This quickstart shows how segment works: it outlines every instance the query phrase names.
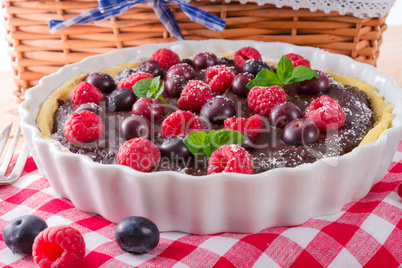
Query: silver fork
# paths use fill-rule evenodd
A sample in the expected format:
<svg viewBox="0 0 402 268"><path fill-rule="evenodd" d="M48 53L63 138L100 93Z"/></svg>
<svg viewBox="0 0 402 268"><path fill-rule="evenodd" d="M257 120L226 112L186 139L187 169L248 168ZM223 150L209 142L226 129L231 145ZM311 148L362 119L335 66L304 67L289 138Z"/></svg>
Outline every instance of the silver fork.
<svg viewBox="0 0 402 268"><path fill-rule="evenodd" d="M20 126L15 134L10 146L4 159L0 167L0 185L10 184L14 182L19 179L21 175L25 165L27 158L28 158L29 150L28 146L24 143L21 150L15 165L11 173L7 176L5 176L7 170L11 161L13 155L20 135ZM11 130L13 124L11 123L4 129L0 135L0 155L2 154L10 134Z"/></svg>

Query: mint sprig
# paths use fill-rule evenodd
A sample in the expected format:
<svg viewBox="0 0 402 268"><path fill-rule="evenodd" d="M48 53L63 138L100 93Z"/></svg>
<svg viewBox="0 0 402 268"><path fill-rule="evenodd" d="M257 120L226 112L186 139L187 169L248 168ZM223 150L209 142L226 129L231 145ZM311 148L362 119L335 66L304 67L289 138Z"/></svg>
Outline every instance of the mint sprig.
<svg viewBox="0 0 402 268"><path fill-rule="evenodd" d="M205 157L203 156L211 157L212 153L222 146L228 144L236 144L241 145L245 138L243 135L235 131L227 129L223 129L218 131L212 130L208 133L202 131L189 133L183 140L183 142L189 151L194 155L198 157Z"/></svg>
<svg viewBox="0 0 402 268"><path fill-rule="evenodd" d="M256 86L269 87L275 85L283 87L290 84L307 80L314 78L319 78L319 75L313 70L305 66L301 66L293 67L293 64L291 60L285 56L282 56L277 66L276 73L271 70L265 69L259 72L254 79L247 84L247 88L250 89Z"/></svg>
<svg viewBox="0 0 402 268"><path fill-rule="evenodd" d="M137 81L133 87L133 90L137 97L141 98L144 97L148 97L154 99L155 99L159 98L163 103L167 104L167 101L163 98L162 94L164 90L164 82L160 83L160 76L158 76L152 79L144 79Z"/></svg>

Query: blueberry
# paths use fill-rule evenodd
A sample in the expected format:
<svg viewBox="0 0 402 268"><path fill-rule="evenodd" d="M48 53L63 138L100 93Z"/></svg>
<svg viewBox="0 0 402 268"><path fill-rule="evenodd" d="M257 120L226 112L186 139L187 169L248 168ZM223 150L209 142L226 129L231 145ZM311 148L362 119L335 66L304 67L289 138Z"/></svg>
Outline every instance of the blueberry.
<svg viewBox="0 0 402 268"><path fill-rule="evenodd" d="M219 96L218 96L211 99L204 104L200 112L200 115L205 118L207 118L210 122L218 124L222 124L224 120L231 117L235 115L236 111L235 105L234 105L232 101L225 97Z"/></svg>
<svg viewBox="0 0 402 268"><path fill-rule="evenodd" d="M247 72L245 73L240 73L233 79L231 87L232 87L232 92L237 95L244 97L246 97L249 91L250 90L246 87L249 82L255 78L256 77L252 74Z"/></svg>
<svg viewBox="0 0 402 268"><path fill-rule="evenodd" d="M218 59L216 55L210 52L203 52L198 54L194 57L193 64L194 68L199 69L204 69L218 64Z"/></svg>
<svg viewBox="0 0 402 268"><path fill-rule="evenodd" d="M183 142L183 137L174 136L170 136L165 140L163 142L160 146L159 149L162 157L166 157L170 159L172 161L178 160L185 161L191 158L193 156L192 155L187 148Z"/></svg>
<svg viewBox="0 0 402 268"><path fill-rule="evenodd" d="M186 63L179 63L170 67L165 76L166 80L174 76L179 76L183 77L187 81L192 79L195 77L195 73L193 67Z"/></svg>
<svg viewBox="0 0 402 268"><path fill-rule="evenodd" d="M84 110L92 112L98 115L102 112L102 108L98 105L94 103L86 103L81 105L73 112L78 113L84 111Z"/></svg>
<svg viewBox="0 0 402 268"><path fill-rule="evenodd" d="M313 94L324 93L328 91L330 87L330 81L328 77L324 72L320 71L315 71L319 74L319 78L314 78L299 83L297 87L297 91L300 93L305 94Z"/></svg>
<svg viewBox="0 0 402 268"><path fill-rule="evenodd" d="M109 93L116 89L116 85L114 79L109 75L105 73L99 72L95 72L97 73L92 73L87 76L86 78L86 82L87 82L98 88L101 92L105 93Z"/></svg>
<svg viewBox="0 0 402 268"><path fill-rule="evenodd" d="M4 227L2 236L7 246L11 249L13 253L17 253L28 254L32 252L32 247L35 237L42 231L47 228L46 222L41 218L37 216L33 215L26 215L17 218L11 221Z"/></svg>
<svg viewBox="0 0 402 268"><path fill-rule="evenodd" d="M164 88L164 89L166 93L169 97L179 97L184 87L186 86L187 82L183 77L179 76L173 76L171 77L165 81Z"/></svg>
<svg viewBox="0 0 402 268"><path fill-rule="evenodd" d="M302 117L302 112L299 107L298 107L294 104L290 102L286 102L275 106L271 111L269 115L269 121L270 125L276 127L280 128L284 128L288 123L294 120Z"/></svg>
<svg viewBox="0 0 402 268"><path fill-rule="evenodd" d="M286 126L283 131L282 135L282 139L285 144L290 145L302 145L313 144L319 140L320 134L318 127L310 120L304 118L300 118L292 121L288 124Z"/></svg>
<svg viewBox="0 0 402 268"><path fill-rule="evenodd" d="M125 88L118 88L108 95L107 100L107 109L111 111L128 111L132 110L133 105L137 99L136 95L134 93L131 89Z"/></svg>
<svg viewBox="0 0 402 268"><path fill-rule="evenodd" d="M133 115L124 119L121 126L121 136L127 140L140 137L150 140L152 136L153 128L151 123L147 118L137 115Z"/></svg>
<svg viewBox="0 0 402 268"><path fill-rule="evenodd" d="M136 101L132 107L132 112L133 114L142 116L150 120L151 121L156 121L162 117L164 113L164 109L162 105L156 100L151 98L145 97Z"/></svg>
<svg viewBox="0 0 402 268"><path fill-rule="evenodd" d="M242 70L243 73L247 72L252 74L255 76L261 71L265 69L269 69L269 65L266 63L265 62L253 59L248 59L244 64Z"/></svg>
<svg viewBox="0 0 402 268"><path fill-rule="evenodd" d="M150 220L144 217L136 216L132 216L126 218L119 222L114 233L115 239L118 245L123 251L131 253L142 254L147 253L154 249L158 245L160 236L159 231L156 225Z"/></svg>
<svg viewBox="0 0 402 268"><path fill-rule="evenodd" d="M163 70L161 66L158 61L152 60L148 60L144 62L138 67L138 71L140 72L144 72L152 74L155 77L164 75L163 74Z"/></svg>

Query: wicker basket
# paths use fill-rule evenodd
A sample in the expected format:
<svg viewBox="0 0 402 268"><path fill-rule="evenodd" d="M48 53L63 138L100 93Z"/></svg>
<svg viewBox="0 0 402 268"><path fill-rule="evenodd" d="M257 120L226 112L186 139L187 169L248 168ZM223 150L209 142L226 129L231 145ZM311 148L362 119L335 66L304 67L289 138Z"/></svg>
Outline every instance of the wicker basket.
<svg viewBox="0 0 402 268"><path fill-rule="evenodd" d="M82 25L76 25L53 34L49 34L48 23L49 19L69 19L98 5L96 0L63 1L57 0L2 0L7 33L6 38L8 42L15 82L18 87L16 94L22 101L26 90L37 84L40 78L58 70L61 66L79 61L86 57L96 54L108 52L117 48L137 46L145 44L176 41L160 22L151 7L143 5L137 5L120 16L103 21ZM209 30L199 24L190 21L177 5L170 7L186 39L209 39L214 38L238 40L245 39L264 41L279 41L302 45L319 47L328 51L346 55L360 61L375 65L382 39L382 33L386 28L385 19L372 18L362 19L350 16L343 16L337 13L312 12L306 9L296 10L284 7L279 9L272 5L260 6L254 3L242 4L236 2L226 3L222 0L211 2L210 0L191 1L191 4L226 20L226 28L222 33Z"/></svg>

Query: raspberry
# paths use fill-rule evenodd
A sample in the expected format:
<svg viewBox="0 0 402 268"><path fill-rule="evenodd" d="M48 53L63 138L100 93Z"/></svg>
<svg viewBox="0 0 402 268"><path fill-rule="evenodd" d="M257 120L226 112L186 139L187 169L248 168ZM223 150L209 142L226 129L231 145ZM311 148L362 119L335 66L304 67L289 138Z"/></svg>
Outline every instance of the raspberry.
<svg viewBox="0 0 402 268"><path fill-rule="evenodd" d="M74 113L70 115L65 124L63 131L65 137L70 143L77 144L90 141L96 139L98 139L103 136L104 132L104 126L102 121L100 117L94 113L86 110L78 113Z"/></svg>
<svg viewBox="0 0 402 268"><path fill-rule="evenodd" d="M294 67L300 66L304 66L310 68L311 68L311 66L310 61L306 59L300 55L292 53L287 54L285 56L291 60L293 64Z"/></svg>
<svg viewBox="0 0 402 268"><path fill-rule="evenodd" d="M333 131L339 128L345 124L346 116L342 108L337 102L337 101L326 95L324 95L319 98L314 100L304 111L304 117L314 122L318 127L322 131Z"/></svg>
<svg viewBox="0 0 402 268"><path fill-rule="evenodd" d="M255 112L261 115L265 116L269 116L271 110L278 104L283 103L287 101L287 96L284 90L280 86L262 87L257 86L252 88L249 92L248 99L248 106Z"/></svg>
<svg viewBox="0 0 402 268"><path fill-rule="evenodd" d="M234 57L234 62L236 66L239 70L242 70L244 64L247 60L252 59L258 60L262 60L262 58L260 54L257 50L252 47L243 47L243 48L235 52Z"/></svg>
<svg viewBox="0 0 402 268"><path fill-rule="evenodd" d="M37 235L34 241L32 254L35 262L39 267L77 267L84 257L85 253L85 243L83 238L79 231L69 226L59 226L55 227L49 227Z"/></svg>
<svg viewBox="0 0 402 268"><path fill-rule="evenodd" d="M207 70L206 73L205 78L205 82L210 85L212 91L218 92L222 92L226 90L226 89L230 87L235 75L234 71L228 67L223 65L215 65Z"/></svg>
<svg viewBox="0 0 402 268"><path fill-rule="evenodd" d="M152 74L143 72L138 72L140 73L135 73L127 77L127 78L118 82L117 88L127 88L132 89L136 82L137 82L143 79L153 79L153 78Z"/></svg>
<svg viewBox="0 0 402 268"><path fill-rule="evenodd" d="M102 99L103 99L103 95L100 90L96 87L92 85L87 82L84 81L75 86L71 93L71 101L74 106L78 106L82 104L88 103L92 103L99 104Z"/></svg>
<svg viewBox="0 0 402 268"><path fill-rule="evenodd" d="M186 85L182 91L179 99L177 103L179 107L186 110L199 111L202 107L208 100L212 98L212 94L211 89L209 85L199 80L190 80Z"/></svg>
<svg viewBox="0 0 402 268"><path fill-rule="evenodd" d="M164 48L158 50L151 56L150 60L153 60L158 61L162 68L168 68L176 64L180 63L180 59L178 55L174 52L168 49Z"/></svg>
<svg viewBox="0 0 402 268"><path fill-rule="evenodd" d="M247 119L240 117L232 117L225 120L224 123L225 129L230 129L239 132L243 134L245 132L253 136L257 136L259 133L262 126L262 123L260 115L253 115L253 116Z"/></svg>
<svg viewBox="0 0 402 268"><path fill-rule="evenodd" d="M197 116L190 112L186 111L178 110L167 117L162 123L161 129L163 137L167 138L171 136L178 136L180 135L185 136L192 132L196 131L200 131L203 129L201 121Z"/></svg>
<svg viewBox="0 0 402 268"><path fill-rule="evenodd" d="M257 136L259 133L262 127L262 123L260 115L254 115L247 119L247 120L245 128L247 133L248 133L253 136Z"/></svg>
<svg viewBox="0 0 402 268"><path fill-rule="evenodd" d="M225 172L237 173L248 174L252 174L254 170L254 166L251 155L243 148L238 145L231 144L229 145L224 145L218 149L214 152L212 154L208 162L208 168L207 175L211 174Z"/></svg>
<svg viewBox="0 0 402 268"><path fill-rule="evenodd" d="M224 121L224 125L225 129L230 129L236 131L240 133L244 133L245 131L245 127L247 120L247 119L240 117L236 117L234 116L225 120Z"/></svg>
<svg viewBox="0 0 402 268"><path fill-rule="evenodd" d="M144 172L148 172L158 164L160 160L160 153L156 145L151 142L151 141L144 138L134 138L125 142L119 149L117 156L117 163L121 165L125 165L130 167L138 171Z"/></svg>

